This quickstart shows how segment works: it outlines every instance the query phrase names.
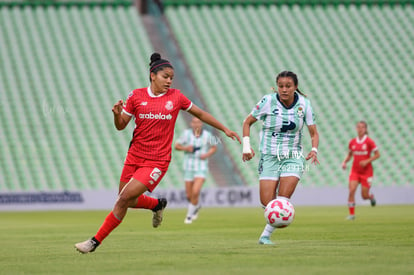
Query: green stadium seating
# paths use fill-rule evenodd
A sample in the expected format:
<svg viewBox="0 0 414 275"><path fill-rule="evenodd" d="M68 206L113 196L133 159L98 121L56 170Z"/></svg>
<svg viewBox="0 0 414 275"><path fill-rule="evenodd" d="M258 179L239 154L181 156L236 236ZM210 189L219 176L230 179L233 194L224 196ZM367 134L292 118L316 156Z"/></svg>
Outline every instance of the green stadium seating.
<svg viewBox="0 0 414 275"><path fill-rule="evenodd" d="M113 126L111 108L115 101L126 96L133 88L148 86L148 68L149 56L154 51L135 7L87 6L0 6L0 76L1 102L5 105L0 112L1 142L2 146L1 155L0 192L15 191L80 190L110 189L117 188L123 162L133 130L132 125L122 132L117 132ZM181 167L182 154L175 153L174 161L171 165L169 173L161 185L179 187L183 186ZM180 132L187 127L183 119L179 117L176 130ZM215 182L209 178L207 185Z"/></svg>
<svg viewBox="0 0 414 275"><path fill-rule="evenodd" d="M277 73L283 70L292 70L298 74L300 87L309 97L315 109L320 136L319 167L309 166L300 184L311 186L343 186L347 184L347 174L340 167L347 150L348 141L355 136L355 123L362 119L368 121L370 134L378 144L382 157L375 164L375 185L410 185L411 168L414 162L411 152L414 123L411 119L414 101L410 88L414 86L414 50L412 46L414 39L414 13L412 5L370 5L360 1L355 5L331 0L329 5L318 5L319 1L298 1L294 4L238 5L224 1L218 4L201 5L188 0L189 6L167 1L166 15L209 111L231 128L241 133L242 121L264 94L270 93ZM148 86L148 60L153 48L135 7L128 5L74 5L13 5L0 1L0 101L4 104L0 110L1 171L0 176L0 192L21 191L116 189L124 158L133 129L132 125L122 132L114 130L110 108L117 99L124 98L132 88ZM247 185L257 185L258 156L251 163L241 163L241 146L223 138L232 158ZM160 187L183 187L182 152L173 151L173 162ZM256 123L252 128L252 146L257 149L260 124ZM176 125L176 137L188 126L181 116ZM305 128L304 135L305 152L310 150L310 141ZM211 174L207 179L206 186L216 184ZM216 183L221 186L233 183Z"/></svg>
<svg viewBox="0 0 414 275"><path fill-rule="evenodd" d="M251 5L245 6L219 5L204 6L191 5L171 5L165 10L169 21L211 112L231 127L240 131L243 119L254 105L264 94L269 93L278 72L288 69L298 73L300 87L311 99L317 116L320 135L320 167L311 166L303 178L302 185L347 185L347 174L340 167L347 150L348 141L355 136L355 123L363 119L368 122L371 135L377 143L383 157L374 164L376 175L375 185L401 185L410 184L411 169L407 168L414 159L406 144L410 144L409 135L414 129L411 115L402 116L397 109L413 110L414 101L409 88L414 85L413 70L414 60L412 44L414 40L414 15L413 6L385 5L289 5ZM240 163L240 147L228 142L231 154L248 184L257 184L257 157L251 164ZM255 125L252 135L253 148L257 148L260 125ZM305 129L305 153L309 150L310 140Z"/></svg>

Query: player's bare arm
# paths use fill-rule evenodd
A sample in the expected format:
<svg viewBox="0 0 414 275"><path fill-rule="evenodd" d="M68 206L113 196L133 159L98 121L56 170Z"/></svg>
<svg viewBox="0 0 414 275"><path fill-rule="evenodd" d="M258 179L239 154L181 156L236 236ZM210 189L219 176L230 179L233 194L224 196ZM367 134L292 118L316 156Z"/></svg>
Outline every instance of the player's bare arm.
<svg viewBox="0 0 414 275"><path fill-rule="evenodd" d="M204 154L200 155L200 159L203 160L207 159L213 155L217 150L217 146L213 146Z"/></svg>
<svg viewBox="0 0 414 275"><path fill-rule="evenodd" d="M234 140L236 139L241 145L241 141L240 138L236 132L230 130L226 127L209 113L201 109L197 106L194 103L191 108L188 112L202 121L210 125L219 130L223 131L226 135L227 136Z"/></svg>
<svg viewBox="0 0 414 275"><path fill-rule="evenodd" d="M179 151L193 152L194 151L194 147L191 145L183 145L177 142L176 142L174 146L175 149Z"/></svg>
<svg viewBox="0 0 414 275"><path fill-rule="evenodd" d="M378 150L375 151L373 156L365 160L362 160L360 163L361 166L363 167L367 166L367 165L380 157L380 154Z"/></svg>
<svg viewBox="0 0 414 275"><path fill-rule="evenodd" d="M112 111L114 115L114 124L117 130L121 130L125 129L132 117L122 112L123 108L123 102L124 101L120 100L116 103L115 103L112 109Z"/></svg>
<svg viewBox="0 0 414 275"><path fill-rule="evenodd" d="M344 160L342 164L342 169L344 169L345 171L346 167L347 162L349 162L352 157L352 152L353 151L349 150L347 155Z"/></svg>
<svg viewBox="0 0 414 275"><path fill-rule="evenodd" d="M316 125L308 125L308 128L311 139L312 146L312 150L311 150L306 158L306 160L307 160L311 159L311 163L318 164L319 164L319 162L317 158L317 150L319 143L319 135L317 130Z"/></svg>
<svg viewBox="0 0 414 275"><path fill-rule="evenodd" d="M255 154L253 149L251 148L250 143L250 127L258 120L255 118L250 114L244 119L242 128L243 134L243 154L242 159L243 161L247 161L251 160L254 156Z"/></svg>

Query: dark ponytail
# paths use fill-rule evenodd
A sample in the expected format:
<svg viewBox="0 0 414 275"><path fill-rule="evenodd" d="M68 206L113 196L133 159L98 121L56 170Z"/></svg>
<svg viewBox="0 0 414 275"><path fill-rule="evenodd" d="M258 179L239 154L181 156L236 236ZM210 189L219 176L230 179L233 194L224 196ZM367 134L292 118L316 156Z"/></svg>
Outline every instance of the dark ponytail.
<svg viewBox="0 0 414 275"><path fill-rule="evenodd" d="M173 67L169 61L161 58L161 55L158 53L153 53L150 58L150 64L149 62L150 69L150 73L155 73L155 74L159 71L164 69L164 68L168 67L173 69Z"/></svg>

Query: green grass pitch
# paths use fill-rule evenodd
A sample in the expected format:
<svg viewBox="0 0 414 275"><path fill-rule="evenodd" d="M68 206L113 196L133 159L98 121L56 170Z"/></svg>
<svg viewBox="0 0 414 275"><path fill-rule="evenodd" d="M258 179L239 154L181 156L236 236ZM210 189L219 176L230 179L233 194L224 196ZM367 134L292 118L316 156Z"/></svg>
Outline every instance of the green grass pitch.
<svg viewBox="0 0 414 275"><path fill-rule="evenodd" d="M357 217L356 221L346 221L347 207L296 207L296 219L288 228L276 230L271 239L278 244L274 246L257 245L257 241L264 224L263 211L259 208L206 208L202 209L198 220L187 226L184 222L185 209L166 209L163 225L154 230L151 225L152 212L143 210L130 210L122 224L112 233L94 253L83 255L75 251L73 244L93 236L109 211L16 212L0 212L0 274L185 274L377 274L414 274L414 205L380 206L372 208L367 206L357 206L356 211Z"/></svg>

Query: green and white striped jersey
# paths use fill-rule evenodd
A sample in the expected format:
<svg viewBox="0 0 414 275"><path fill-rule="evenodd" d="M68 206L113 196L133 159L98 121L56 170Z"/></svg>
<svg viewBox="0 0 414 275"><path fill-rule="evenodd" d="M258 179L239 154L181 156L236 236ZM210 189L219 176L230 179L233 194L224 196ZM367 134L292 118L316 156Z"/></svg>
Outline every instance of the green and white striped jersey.
<svg viewBox="0 0 414 275"><path fill-rule="evenodd" d="M177 141L180 144L185 146L192 145L195 151L191 152L184 152L184 158L183 169L186 171L206 171L208 168L208 159L203 160L199 158L203 154L207 153L211 147L217 145L215 141L216 140L210 132L204 129L202 131L201 135L198 137L195 136L192 129L186 129L181 135Z"/></svg>
<svg viewBox="0 0 414 275"><path fill-rule="evenodd" d="M315 125L315 117L309 100L303 96L295 92L295 96L293 104L288 108L283 105L280 101L277 93L265 95L252 111L251 115L258 120L263 121L263 126L260 135L260 152L263 154L275 155L281 158L297 158L302 155L302 130L304 125Z"/></svg>

